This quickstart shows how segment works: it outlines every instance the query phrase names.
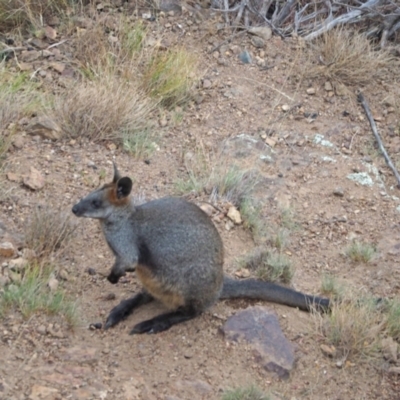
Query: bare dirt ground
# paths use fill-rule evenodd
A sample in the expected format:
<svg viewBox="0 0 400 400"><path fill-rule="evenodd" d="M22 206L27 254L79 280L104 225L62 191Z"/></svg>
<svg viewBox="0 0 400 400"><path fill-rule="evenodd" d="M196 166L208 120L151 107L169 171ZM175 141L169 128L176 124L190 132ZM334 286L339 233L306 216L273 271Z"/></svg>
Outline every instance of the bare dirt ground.
<svg viewBox="0 0 400 400"><path fill-rule="evenodd" d="M285 250L296 270L292 287L308 293L319 294L322 274L330 273L351 287L363 289L379 297L399 297L400 293L399 247L400 243L399 194L394 178L375 148L370 128L361 108L356 104L353 87L347 97L325 90L325 80L301 81L302 63L297 40L273 37L261 51L251 45L249 36L239 36L212 54L210 50L229 36L222 33L212 35L185 15L170 17L153 23L155 32L171 44L180 43L199 55L204 73L197 100L184 109L182 121L173 120L173 112L166 114L167 125L159 128L159 149L150 156L148 162L134 159L121 148L107 143L94 144L84 139L75 141L52 141L21 134L18 144L9 150L5 171L21 176L33 166L45 176L46 184L41 191L32 191L18 183L7 181L4 187L12 192L1 205L3 223L9 230L22 233L24 222L37 204L69 210L76 201L101 183L102 170L106 172L106 181L112 176L112 160L116 161L121 172L133 178L135 192L151 199L174 194L176 180L187 175L183 164L184 154L201 150L218 157L222 150L232 163L257 169L264 177L256 195L263 203L262 216L264 224L273 228L279 226L283 210L290 210L296 228L290 231L290 242ZM103 322L111 308L140 288L132 273L114 287L104 278L114 260L95 221L80 219L75 241L58 265L66 272L65 290L78 302L81 323L71 331L61 319L38 314L25 321L17 312L4 318L0 331L0 400L43 399L219 399L225 389L254 383L278 399L399 399L400 377L386 372L388 364L382 359L377 363L348 360L340 369L334 360L324 355L319 347L323 340L316 334L312 316L296 309L259 302L239 301L221 301L199 318L173 327L168 331L155 335L129 336L132 325L163 311L158 303L143 307L123 323L108 331L88 329L90 323ZM276 311L285 335L296 345L296 363L289 380L283 381L261 368L248 345L227 343L219 331L224 321L238 310L254 304L261 304ZM381 81L364 90L388 149L394 160L400 158L400 139L393 129L399 121L384 100L399 82ZM233 274L236 269L235 260L255 247L251 234L239 225L228 231L223 221L216 224L224 240L226 252L225 270ZM378 255L368 264L355 264L343 256L344 249L354 239L376 244ZM371 186L364 186L346 177L354 172L367 172L375 183ZM241 63L237 53L246 48L255 60L250 64ZM332 146L315 142L316 134L322 135ZM57 335L45 333L49 323L56 327ZM256 64L256 56L264 58L267 68ZM291 110L283 113L281 105L290 105ZM92 267L98 274L89 276L87 269ZM315 88L315 94L307 94L307 88ZM376 166L378 177L371 169ZM272 157L263 160L261 154Z"/></svg>

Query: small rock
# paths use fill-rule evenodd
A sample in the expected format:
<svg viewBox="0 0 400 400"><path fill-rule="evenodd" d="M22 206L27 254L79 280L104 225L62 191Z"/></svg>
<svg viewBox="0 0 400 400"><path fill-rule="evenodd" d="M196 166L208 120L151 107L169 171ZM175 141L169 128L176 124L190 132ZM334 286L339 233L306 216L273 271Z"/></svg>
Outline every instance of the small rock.
<svg viewBox="0 0 400 400"><path fill-rule="evenodd" d="M44 325L40 325L36 330L39 334L44 335L46 334L46 327Z"/></svg>
<svg viewBox="0 0 400 400"><path fill-rule="evenodd" d="M9 273L9 277L11 281L12 282L18 285L19 284L21 283L22 279L22 278L21 274L15 271L10 271Z"/></svg>
<svg viewBox="0 0 400 400"><path fill-rule="evenodd" d="M211 204L203 203L200 207L208 216L212 216L213 212L214 214L215 209Z"/></svg>
<svg viewBox="0 0 400 400"><path fill-rule="evenodd" d="M397 360L398 346L397 342L394 341L392 337L388 337L382 340L382 352L386 360L390 362L396 363Z"/></svg>
<svg viewBox="0 0 400 400"><path fill-rule="evenodd" d="M4 242L0 244L0 255L1 257L10 258L15 256L16 252L16 250L14 246L11 242Z"/></svg>
<svg viewBox="0 0 400 400"><path fill-rule="evenodd" d="M107 301L111 301L116 299L116 297L115 293L110 293L106 295L102 298Z"/></svg>
<svg viewBox="0 0 400 400"><path fill-rule="evenodd" d="M333 89L332 85L328 80L326 83L325 81L324 89L328 92L334 91L333 90Z"/></svg>
<svg viewBox="0 0 400 400"><path fill-rule="evenodd" d="M388 370L388 372L393 374L400 375L400 367L390 367Z"/></svg>
<svg viewBox="0 0 400 400"><path fill-rule="evenodd" d="M272 148L275 147L276 144L276 140L272 138L268 137L265 139L265 143Z"/></svg>
<svg viewBox="0 0 400 400"><path fill-rule="evenodd" d="M307 94L312 95L314 95L316 92L315 88L309 88L306 90Z"/></svg>
<svg viewBox="0 0 400 400"><path fill-rule="evenodd" d="M96 275L96 270L93 268L88 268L87 270L88 274L92 276Z"/></svg>
<svg viewBox="0 0 400 400"><path fill-rule="evenodd" d="M58 274L58 277L63 280L66 281L70 280L68 272L64 269L61 269Z"/></svg>
<svg viewBox="0 0 400 400"><path fill-rule="evenodd" d="M18 64L18 67L20 71L25 72L33 70L33 67L31 63L23 62L22 62Z"/></svg>
<svg viewBox="0 0 400 400"><path fill-rule="evenodd" d="M4 275L0 275L0 287L4 287L10 284L11 282L10 278L9 277Z"/></svg>
<svg viewBox="0 0 400 400"><path fill-rule="evenodd" d="M47 139L56 140L60 139L62 135L61 128L54 121L47 117L39 117L34 120L27 128L27 133L33 136L39 135L40 136Z"/></svg>
<svg viewBox="0 0 400 400"><path fill-rule="evenodd" d="M250 276L250 272L247 268L244 268L240 269L241 270L235 272L235 276L239 277L240 278L248 278Z"/></svg>
<svg viewBox="0 0 400 400"><path fill-rule="evenodd" d="M56 39L57 35L57 31L53 28L51 26L47 26L44 28L45 34L45 36L49 39L53 40Z"/></svg>
<svg viewBox="0 0 400 400"><path fill-rule="evenodd" d="M237 225L241 224L242 222L241 215L239 211L238 211L236 207L233 206L229 208L227 215L227 217Z"/></svg>
<svg viewBox="0 0 400 400"><path fill-rule="evenodd" d="M34 50L30 51L26 50L23 51L22 51L20 55L20 59L22 62L29 63L35 61L40 58L41 52Z"/></svg>
<svg viewBox="0 0 400 400"><path fill-rule="evenodd" d="M243 51L239 54L239 58L244 64L248 64L252 63L252 59L249 52L246 50L244 51Z"/></svg>
<svg viewBox="0 0 400 400"><path fill-rule="evenodd" d="M335 92L337 96L345 96L348 92L348 91L345 85L340 83L335 83Z"/></svg>
<svg viewBox="0 0 400 400"><path fill-rule="evenodd" d="M58 289L59 281L54 277L50 277L49 282L48 280L48 285L50 289L51 292L53 292L57 290Z"/></svg>
<svg viewBox="0 0 400 400"><path fill-rule="evenodd" d="M335 357L337 353L337 351L335 347L334 346L330 346L323 344L322 343L320 347L322 351L325 355L326 355L330 357Z"/></svg>
<svg viewBox="0 0 400 400"><path fill-rule="evenodd" d="M202 85L204 89L208 89L212 87L212 82L210 80L206 79L204 80Z"/></svg>
<svg viewBox="0 0 400 400"><path fill-rule="evenodd" d="M19 149L23 148L24 144L24 140L23 136L19 135L16 135L13 139L12 143L15 148Z"/></svg>
<svg viewBox="0 0 400 400"><path fill-rule="evenodd" d="M343 188L339 187L338 187L334 189L333 194L336 196L340 197L344 197L344 192Z"/></svg>
<svg viewBox="0 0 400 400"><path fill-rule="evenodd" d="M225 224L225 228L228 232L229 231L234 227L234 223L230 220L228 220Z"/></svg>
<svg viewBox="0 0 400 400"><path fill-rule="evenodd" d="M27 260L33 260L37 258L37 255L35 251L31 249L27 248L25 248L22 253L22 257Z"/></svg>
<svg viewBox="0 0 400 400"><path fill-rule="evenodd" d="M265 46L265 40L260 37L256 36L255 36L251 38L251 43L257 48L264 48Z"/></svg>
<svg viewBox="0 0 400 400"><path fill-rule="evenodd" d="M17 272L23 271L28 263L29 262L25 259L21 257L13 260L10 260L9 265L9 269L13 271L19 271Z"/></svg>
<svg viewBox="0 0 400 400"><path fill-rule="evenodd" d="M18 182L22 179L21 178L19 175L12 172L8 172L6 175L8 180L12 182Z"/></svg>
<svg viewBox="0 0 400 400"><path fill-rule="evenodd" d="M59 397L55 395L58 393L58 390L54 388L35 384L32 388L29 397L30 400L34 400L53 399L57 398Z"/></svg>
<svg viewBox="0 0 400 400"><path fill-rule="evenodd" d="M285 104L286 105L282 105L281 107L282 111L286 112L290 110L290 106Z"/></svg>
<svg viewBox="0 0 400 400"><path fill-rule="evenodd" d="M30 167L30 171L28 175L23 178L23 183L28 187L33 190L39 190L43 188L45 184L45 180L41 173L36 169L34 167Z"/></svg>
<svg viewBox="0 0 400 400"><path fill-rule="evenodd" d="M249 33L259 37L265 40L266 41L270 40L272 36L272 29L266 26L264 27L251 27L248 31Z"/></svg>
<svg viewBox="0 0 400 400"><path fill-rule="evenodd" d="M32 40L31 39L30 44L31 44L35 47L41 50L42 50L48 47L48 44L42 40L38 38L36 38ZM42 36L43 38L43 33Z"/></svg>
<svg viewBox="0 0 400 400"><path fill-rule="evenodd" d="M168 123L166 118L165 117L161 119L159 123L161 127L163 127L167 126Z"/></svg>
<svg viewBox="0 0 400 400"><path fill-rule="evenodd" d="M48 65L54 70L60 74L62 74L64 71L66 66L65 65L65 64L57 62L53 62Z"/></svg>

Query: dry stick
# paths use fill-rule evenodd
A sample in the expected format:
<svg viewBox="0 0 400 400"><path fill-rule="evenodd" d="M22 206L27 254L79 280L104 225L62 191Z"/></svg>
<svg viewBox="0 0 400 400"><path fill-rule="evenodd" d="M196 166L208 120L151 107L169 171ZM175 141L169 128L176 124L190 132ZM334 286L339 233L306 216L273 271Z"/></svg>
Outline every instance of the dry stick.
<svg viewBox="0 0 400 400"><path fill-rule="evenodd" d="M362 105L368 118L370 125L380 150L384 157L386 162L393 172L397 180L398 184L398 188L400 188L400 176L397 170L393 164L384 146L381 138L378 132L376 124L372 115L370 109L366 100L360 91L358 95L358 100Z"/></svg>

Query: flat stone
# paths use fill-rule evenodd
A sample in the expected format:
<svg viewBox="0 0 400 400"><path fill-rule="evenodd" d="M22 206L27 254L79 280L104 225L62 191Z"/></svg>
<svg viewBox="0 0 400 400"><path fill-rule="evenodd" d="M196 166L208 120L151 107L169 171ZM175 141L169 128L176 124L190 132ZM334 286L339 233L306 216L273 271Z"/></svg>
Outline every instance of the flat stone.
<svg viewBox="0 0 400 400"><path fill-rule="evenodd" d="M249 33L257 36L265 40L266 41L272 38L272 32L271 28L264 26L266 27L251 27L248 31Z"/></svg>
<svg viewBox="0 0 400 400"><path fill-rule="evenodd" d="M3 257L10 258L15 256L16 252L16 250L14 246L11 242L4 242L0 244L0 256Z"/></svg>
<svg viewBox="0 0 400 400"><path fill-rule="evenodd" d="M69 348L68 347L62 357L62 359L63 359L67 361L74 361L82 363L86 363L90 364L98 361L97 350L96 348L84 347L77 346Z"/></svg>
<svg viewBox="0 0 400 400"><path fill-rule="evenodd" d="M40 137L53 140L57 140L61 138L62 134L61 128L51 119L47 117L39 117L34 120L26 129L27 133L33 136L39 135Z"/></svg>
<svg viewBox="0 0 400 400"><path fill-rule="evenodd" d="M28 187L33 190L39 190L43 188L45 184L45 180L41 173L36 168L32 167L30 167L29 174L26 175L23 179L23 183Z"/></svg>
<svg viewBox="0 0 400 400"><path fill-rule="evenodd" d="M54 400L57 396L58 390L54 388L35 384L32 388L29 397L30 400Z"/></svg>
<svg viewBox="0 0 400 400"><path fill-rule="evenodd" d="M287 340L281 329L276 315L265 307L257 306L251 307L239 312L228 319L222 329L227 339L232 341L245 340L252 346L256 359L266 370L274 372L281 378L288 378L294 363L294 349L292 343Z"/></svg>

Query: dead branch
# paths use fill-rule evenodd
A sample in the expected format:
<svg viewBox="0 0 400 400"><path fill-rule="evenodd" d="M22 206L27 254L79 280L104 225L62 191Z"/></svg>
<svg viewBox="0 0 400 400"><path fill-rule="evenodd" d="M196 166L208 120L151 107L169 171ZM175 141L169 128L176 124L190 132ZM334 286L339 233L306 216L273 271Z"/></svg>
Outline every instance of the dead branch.
<svg viewBox="0 0 400 400"><path fill-rule="evenodd" d="M261 25L267 25L271 27L276 35L285 36L296 33L302 36L308 41L312 40L338 26L342 26L346 24L356 24L371 36L379 36L381 48L383 47L400 32L400 5L398 1L388 0L317 0L310 1L302 0L213 0L214 10L218 10L224 13L226 24L243 25L247 30L250 26ZM229 14L234 14L233 18L229 18Z"/></svg>
<svg viewBox="0 0 400 400"><path fill-rule="evenodd" d="M372 130L380 150L384 157L387 164L394 174L398 183L398 188L400 188L400 176L397 170L391 160L384 146L381 138L377 129L377 127L369 107L367 102L365 98L360 91L358 95L358 100L363 107L369 121Z"/></svg>

